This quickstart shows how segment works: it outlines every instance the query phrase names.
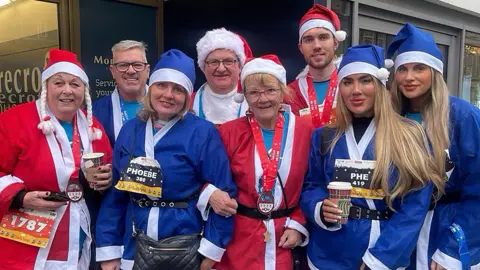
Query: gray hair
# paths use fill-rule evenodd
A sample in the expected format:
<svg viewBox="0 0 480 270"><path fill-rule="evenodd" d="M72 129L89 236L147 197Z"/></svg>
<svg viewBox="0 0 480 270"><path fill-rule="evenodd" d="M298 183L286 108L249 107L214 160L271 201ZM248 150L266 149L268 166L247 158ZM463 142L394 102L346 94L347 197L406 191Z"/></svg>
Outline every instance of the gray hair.
<svg viewBox="0 0 480 270"><path fill-rule="evenodd" d="M111 50L112 50L112 54L113 54L117 52L123 52L129 50L138 48L142 51L144 56L145 62L147 62L146 53L147 49L147 45L146 43L133 40L122 40L114 45Z"/></svg>

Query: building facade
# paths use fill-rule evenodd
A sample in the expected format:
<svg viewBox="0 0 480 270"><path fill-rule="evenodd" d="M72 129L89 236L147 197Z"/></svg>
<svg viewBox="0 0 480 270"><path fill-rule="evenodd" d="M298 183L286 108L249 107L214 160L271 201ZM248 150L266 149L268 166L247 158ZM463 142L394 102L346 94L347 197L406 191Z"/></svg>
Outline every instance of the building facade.
<svg viewBox="0 0 480 270"><path fill-rule="evenodd" d="M177 48L196 59L195 44L207 30L222 27L238 32L248 41L255 56L270 53L278 54L287 71L287 78L292 81L303 68L305 63L297 48L298 36L298 23L302 15L315 2L331 7L340 17L343 30L349 33L347 40L343 42L337 52L339 56L351 45L363 43L372 43L386 48L403 23L410 22L433 34L443 53L445 66L444 75L452 95L460 96L480 108L480 7L477 0L300 0L293 1L259 0L226 1L222 0L88 0L0 0L0 112L18 104L35 99L41 90L40 75L44 65L46 52L51 48L57 47L71 50L78 53L89 77L93 100L109 93L116 87L108 69L111 59L111 45L123 39L133 39L145 41L149 48L147 56L149 63L155 64L164 49ZM204 82L204 76L198 68L196 88Z"/></svg>

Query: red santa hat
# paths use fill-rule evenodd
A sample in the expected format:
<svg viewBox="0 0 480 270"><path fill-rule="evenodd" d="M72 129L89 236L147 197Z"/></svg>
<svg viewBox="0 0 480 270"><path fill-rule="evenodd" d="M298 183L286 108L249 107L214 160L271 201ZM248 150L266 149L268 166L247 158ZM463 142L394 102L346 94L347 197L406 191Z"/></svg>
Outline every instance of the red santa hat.
<svg viewBox="0 0 480 270"><path fill-rule="evenodd" d="M245 78L252 74L261 73L266 73L276 77L285 87L287 82L286 75L286 71L276 55L270 54L256 58L252 58L248 59L243 68L240 77L242 89L244 85ZM244 98L243 93L237 93L235 97L234 96L235 101L239 103L243 102Z"/></svg>
<svg viewBox="0 0 480 270"><path fill-rule="evenodd" d="M319 4L315 4L302 18L299 25L299 43L302 37L305 32L313 28L322 27L330 30L338 41L344 41L346 37L346 32L340 29L340 21L336 13L329 9Z"/></svg>
<svg viewBox="0 0 480 270"><path fill-rule="evenodd" d="M92 103L89 91L89 82L88 77L78 60L77 55L69 51L57 49L52 49L48 52L45 66L41 76L42 82L42 90L40 98L40 107L41 121L38 125L38 128L43 131L44 134L49 134L53 132L55 128L46 110L47 104L46 100L47 98L47 90L46 81L51 77L57 73L64 72L78 77L85 83L85 99L87 110L87 119L89 126L89 137L91 141L101 138L102 134L101 130L93 127L92 107Z"/></svg>
<svg viewBox="0 0 480 270"><path fill-rule="evenodd" d="M198 57L198 65L202 71L204 71L205 61L208 55L215 50L220 49L227 49L233 51L237 56L240 62L242 68L247 58L252 57L252 52L248 44L243 37L224 28L220 28L209 31L200 39L196 45Z"/></svg>

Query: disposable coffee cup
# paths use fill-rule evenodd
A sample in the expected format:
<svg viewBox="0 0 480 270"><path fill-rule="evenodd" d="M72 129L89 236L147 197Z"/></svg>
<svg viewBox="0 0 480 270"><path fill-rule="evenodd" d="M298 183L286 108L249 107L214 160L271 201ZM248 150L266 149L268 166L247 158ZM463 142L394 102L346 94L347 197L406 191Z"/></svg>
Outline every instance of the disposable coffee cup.
<svg viewBox="0 0 480 270"><path fill-rule="evenodd" d="M89 184L90 188L94 188L95 187L93 183L94 180L93 175L97 173L98 171L98 167L103 165L103 161L104 153L94 152L93 153L89 153L82 155L83 164L83 168L85 175L86 178Z"/></svg>
<svg viewBox="0 0 480 270"><path fill-rule="evenodd" d="M351 195L352 185L347 182L330 182L327 187L329 192L329 198L335 201L339 209L342 210L342 214L340 214L341 218L336 224L346 224L348 220L349 213L351 205Z"/></svg>

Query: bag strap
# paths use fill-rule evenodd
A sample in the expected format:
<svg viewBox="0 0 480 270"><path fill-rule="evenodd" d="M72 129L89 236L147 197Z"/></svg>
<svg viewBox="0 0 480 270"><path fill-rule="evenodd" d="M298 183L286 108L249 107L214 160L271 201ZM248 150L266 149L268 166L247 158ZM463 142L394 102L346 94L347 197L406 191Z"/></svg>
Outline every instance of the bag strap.
<svg viewBox="0 0 480 270"><path fill-rule="evenodd" d="M333 131L333 129L329 128L324 126L321 132L320 137L321 141L320 142L320 153L323 157L325 155L328 149L330 142L330 136Z"/></svg>
<svg viewBox="0 0 480 270"><path fill-rule="evenodd" d="M134 221L134 210L132 200L133 202L133 198L130 191L129 193L128 191L130 205L131 205L132 226L132 236L135 237L136 237L137 234ZM129 154L129 159L128 164L130 163L133 157L133 153L136 141L137 131L137 129L138 125L135 125L133 140L133 141Z"/></svg>

